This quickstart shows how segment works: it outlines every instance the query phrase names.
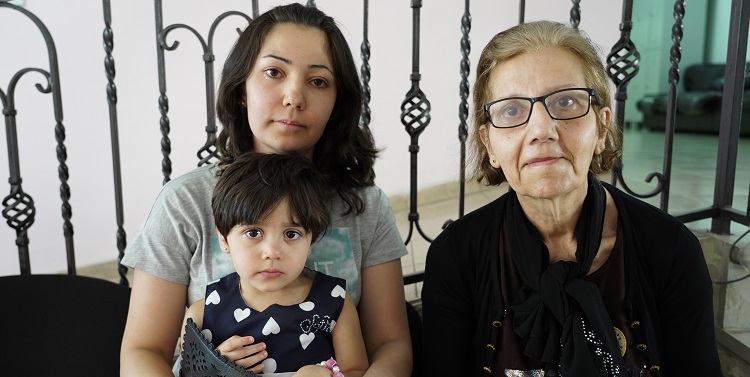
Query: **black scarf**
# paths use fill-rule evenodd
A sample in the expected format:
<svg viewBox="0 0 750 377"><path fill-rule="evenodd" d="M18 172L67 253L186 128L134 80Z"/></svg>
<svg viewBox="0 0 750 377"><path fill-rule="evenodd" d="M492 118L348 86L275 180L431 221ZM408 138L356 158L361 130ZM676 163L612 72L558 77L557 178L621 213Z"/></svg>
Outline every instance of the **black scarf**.
<svg viewBox="0 0 750 377"><path fill-rule="evenodd" d="M577 243L576 258L577 262L559 261L549 265L549 253L538 232L525 216L515 192L510 192L505 214L509 247L513 261L524 284L514 299L512 307L514 314L513 323L514 331L524 340L524 354L542 362L546 375L556 376L558 371L561 376L621 376L627 373L614 332L613 326L597 287L594 283L582 279L588 272L600 246L606 205L606 195L602 186L596 179L590 176L587 194L575 232Z"/></svg>

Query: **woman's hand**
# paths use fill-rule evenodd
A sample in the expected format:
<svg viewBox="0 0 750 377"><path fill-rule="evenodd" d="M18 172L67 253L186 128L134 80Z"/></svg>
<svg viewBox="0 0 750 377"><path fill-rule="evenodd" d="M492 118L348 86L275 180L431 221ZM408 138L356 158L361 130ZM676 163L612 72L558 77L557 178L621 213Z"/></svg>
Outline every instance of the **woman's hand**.
<svg viewBox="0 0 750 377"><path fill-rule="evenodd" d="M292 377L332 377L332 371L323 366L317 365L308 365L299 369Z"/></svg>
<svg viewBox="0 0 750 377"><path fill-rule="evenodd" d="M219 345L216 349L226 358L233 361L244 368L256 373L260 373L265 366L259 363L264 360L268 355L266 351L266 343L261 343L253 344L254 340L253 336L242 336L234 335Z"/></svg>

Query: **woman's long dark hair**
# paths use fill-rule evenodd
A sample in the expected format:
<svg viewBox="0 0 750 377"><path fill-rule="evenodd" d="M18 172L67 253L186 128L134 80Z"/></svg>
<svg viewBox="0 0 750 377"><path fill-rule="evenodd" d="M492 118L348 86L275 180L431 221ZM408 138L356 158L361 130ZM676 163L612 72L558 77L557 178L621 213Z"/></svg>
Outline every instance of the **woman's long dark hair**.
<svg viewBox="0 0 750 377"><path fill-rule="evenodd" d="M277 24L286 23L319 29L326 35L336 83L337 97L331 116L320 139L314 147L313 162L323 174L326 181L346 203L346 215L355 209L357 214L365 211L365 205L357 190L374 184L375 175L373 165L378 153L370 129L359 124L362 104L362 89L350 48L334 20L318 9L295 3L276 7L264 13L251 22L235 43L225 62L217 95L217 115L223 127L216 141L222 165L229 164L242 154L253 150L253 137L248 121L246 110L241 104L245 94L245 81L256 60L266 35Z"/></svg>

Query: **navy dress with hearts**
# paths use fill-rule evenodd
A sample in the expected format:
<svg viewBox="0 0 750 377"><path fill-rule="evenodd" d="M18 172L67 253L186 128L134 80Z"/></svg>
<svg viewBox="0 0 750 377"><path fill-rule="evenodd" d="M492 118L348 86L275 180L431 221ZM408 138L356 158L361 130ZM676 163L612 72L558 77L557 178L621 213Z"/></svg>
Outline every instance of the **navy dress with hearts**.
<svg viewBox="0 0 750 377"><path fill-rule="evenodd" d="M302 273L315 273L309 295L300 304L287 306L273 304L261 312L247 306L239 292L239 277L237 273L232 273L219 280L207 285L203 324L203 333L210 342L217 346L233 335L253 336L256 342L266 342L268 357L263 361L265 373L274 373L295 372L303 366L317 363L335 357L331 335L336 322L343 308L346 284L345 280L318 272L306 271Z"/></svg>

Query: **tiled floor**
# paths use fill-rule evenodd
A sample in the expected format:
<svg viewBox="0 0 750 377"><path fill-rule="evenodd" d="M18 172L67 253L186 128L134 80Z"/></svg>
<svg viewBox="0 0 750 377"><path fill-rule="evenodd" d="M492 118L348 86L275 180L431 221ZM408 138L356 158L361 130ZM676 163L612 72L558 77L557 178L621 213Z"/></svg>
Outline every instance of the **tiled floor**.
<svg viewBox="0 0 750 377"><path fill-rule="evenodd" d="M680 213L712 205L713 197L718 138L711 135L675 134L671 193L668 209L670 213ZM419 221L413 225L408 222L409 202L408 197L392 197L392 203L402 236L405 240L412 231L408 246L409 254L402 259L404 274L423 271L426 252L429 244L420 234L419 229L429 238L437 236L446 220L455 220L458 216L458 182L420 191L417 209ZM650 172L661 172L664 136L653 132L627 129L624 136L624 153L623 162L625 183L636 192L644 193L653 189L655 184L644 182ZM750 178L750 138L741 138L738 143L738 159L733 207L745 211L747 207ZM507 192L507 186L484 187L470 181L465 187L465 214L483 205ZM115 281L119 279L114 262L78 269L81 275L96 276ZM409 299L419 298L421 283L404 288ZM703 220L688 224L693 229L710 229L710 221ZM732 233L736 235L748 229L740 224L732 224ZM659 197L643 199L658 206L660 201ZM609 177L602 178L609 181Z"/></svg>

